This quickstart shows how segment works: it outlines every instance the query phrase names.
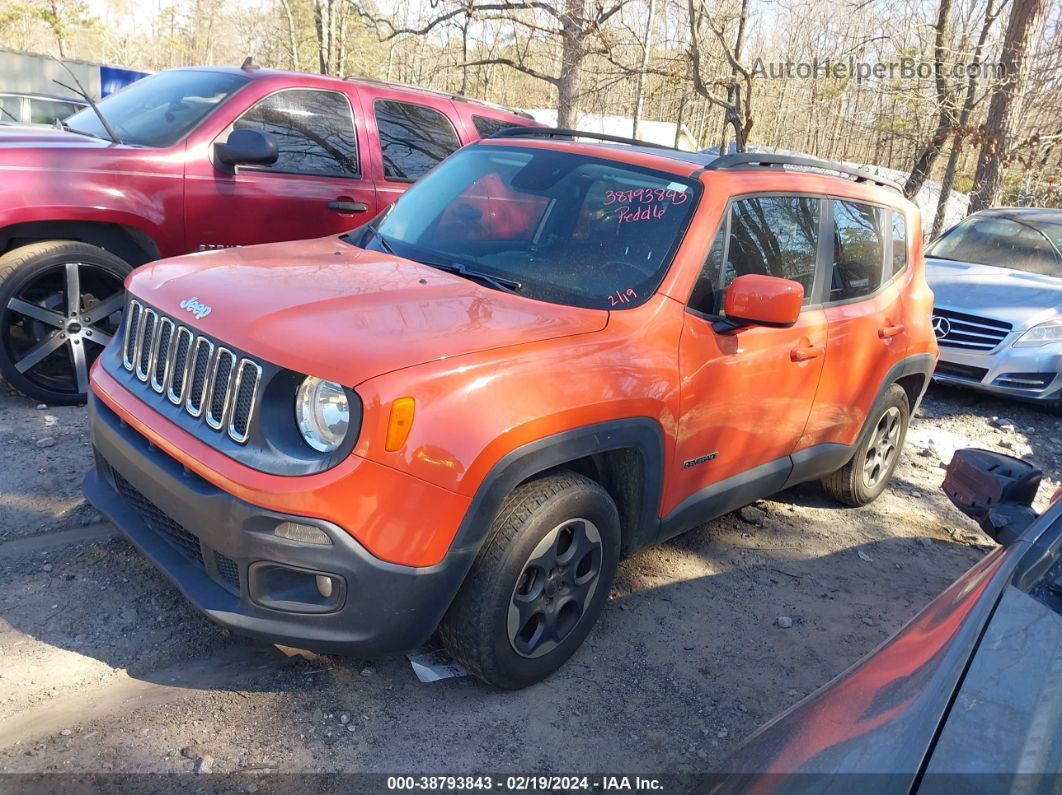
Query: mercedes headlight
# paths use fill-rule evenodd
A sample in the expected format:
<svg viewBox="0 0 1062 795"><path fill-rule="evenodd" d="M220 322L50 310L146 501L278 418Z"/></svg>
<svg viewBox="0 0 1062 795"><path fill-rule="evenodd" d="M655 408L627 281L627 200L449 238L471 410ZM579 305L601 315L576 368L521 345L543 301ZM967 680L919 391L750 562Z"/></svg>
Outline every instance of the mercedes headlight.
<svg viewBox="0 0 1062 795"><path fill-rule="evenodd" d="M304 379L297 392L295 410L298 426L304 439L309 446L320 452L332 452L341 445L348 431L350 423L350 408L347 396L340 384L310 376Z"/></svg>
<svg viewBox="0 0 1062 795"><path fill-rule="evenodd" d="M1014 343L1014 347L1033 347L1062 342L1062 321L1055 320L1035 326L1027 331Z"/></svg>

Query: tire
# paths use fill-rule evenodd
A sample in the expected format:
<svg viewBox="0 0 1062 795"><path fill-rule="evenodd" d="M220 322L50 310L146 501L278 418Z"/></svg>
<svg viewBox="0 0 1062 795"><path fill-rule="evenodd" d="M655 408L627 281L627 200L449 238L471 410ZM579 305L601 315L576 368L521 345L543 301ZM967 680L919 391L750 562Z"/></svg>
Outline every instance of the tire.
<svg viewBox="0 0 1062 795"><path fill-rule="evenodd" d="M440 636L453 657L478 678L501 689L518 689L542 680L560 668L585 640L608 598L618 563L621 537L618 510L608 493L594 481L570 471L560 471L518 486L504 502L461 589L440 626Z"/></svg>
<svg viewBox="0 0 1062 795"><path fill-rule="evenodd" d="M899 385L893 384L873 406L865 424L856 452L846 465L822 479L822 484L826 492L836 500L851 507L860 507L874 501L886 488L900 457L909 423L910 407L906 392Z"/></svg>
<svg viewBox="0 0 1062 795"><path fill-rule="evenodd" d="M84 402L87 395L89 367L119 327L124 300L123 281L132 269L128 263L99 247L80 242L59 240L34 243L12 250L0 257L0 375L14 388L31 398L52 405L70 405ZM69 301L72 288L77 290L76 303Z"/></svg>

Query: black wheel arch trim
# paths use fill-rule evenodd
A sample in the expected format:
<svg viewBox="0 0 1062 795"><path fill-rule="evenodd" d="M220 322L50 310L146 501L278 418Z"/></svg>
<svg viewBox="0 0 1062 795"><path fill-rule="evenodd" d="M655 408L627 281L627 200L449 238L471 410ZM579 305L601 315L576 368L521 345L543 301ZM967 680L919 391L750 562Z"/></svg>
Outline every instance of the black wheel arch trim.
<svg viewBox="0 0 1062 795"><path fill-rule="evenodd" d="M655 542L659 524L659 507L663 489L663 476L665 467L663 430L658 421L648 417L638 417L603 422L566 431L531 442L509 452L493 465L478 488L450 547L450 553L461 556L471 554L469 565L485 539L491 523L508 495L521 483L538 474L581 458L624 449L636 449L642 456L642 481L637 523L625 540L623 552L624 557Z"/></svg>

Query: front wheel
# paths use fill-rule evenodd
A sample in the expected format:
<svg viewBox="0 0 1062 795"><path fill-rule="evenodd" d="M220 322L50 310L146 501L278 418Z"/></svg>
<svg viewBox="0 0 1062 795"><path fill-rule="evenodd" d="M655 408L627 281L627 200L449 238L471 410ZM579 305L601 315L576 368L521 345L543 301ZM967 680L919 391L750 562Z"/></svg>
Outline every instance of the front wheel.
<svg viewBox="0 0 1062 795"><path fill-rule="evenodd" d="M897 465L905 439L910 417L910 404L906 393L900 385L893 384L875 404L868 416L862 439L849 463L837 471L823 478L822 483L827 493L842 503L854 507L866 505L876 499L885 489Z"/></svg>
<svg viewBox="0 0 1062 795"><path fill-rule="evenodd" d="M17 390L34 399L55 405L83 403L87 397L89 368L119 328L124 301L123 280L132 268L125 261L96 246L74 241L46 241L27 245L8 252L0 258L0 375Z"/></svg>
<svg viewBox="0 0 1062 795"><path fill-rule="evenodd" d="M505 501L472 568L439 630L445 645L462 665L479 678L504 690L525 687L547 677L563 665L586 639L608 597L619 559L620 529L617 508L609 495L597 482L566 470L519 485Z"/></svg>

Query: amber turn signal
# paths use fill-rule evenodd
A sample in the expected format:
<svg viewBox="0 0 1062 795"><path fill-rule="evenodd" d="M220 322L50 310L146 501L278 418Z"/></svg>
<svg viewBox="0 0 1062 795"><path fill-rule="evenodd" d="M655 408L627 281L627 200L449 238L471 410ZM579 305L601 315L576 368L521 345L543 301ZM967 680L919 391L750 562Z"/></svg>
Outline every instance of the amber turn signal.
<svg viewBox="0 0 1062 795"><path fill-rule="evenodd" d="M386 437L385 447L386 451L391 452L398 450L405 444L411 429L414 416L415 403L413 398L406 397L395 400L391 407Z"/></svg>

